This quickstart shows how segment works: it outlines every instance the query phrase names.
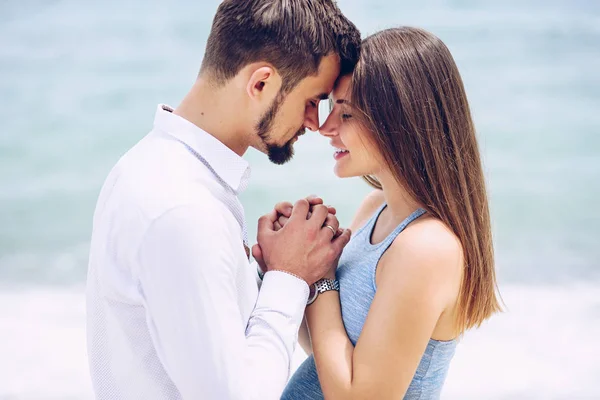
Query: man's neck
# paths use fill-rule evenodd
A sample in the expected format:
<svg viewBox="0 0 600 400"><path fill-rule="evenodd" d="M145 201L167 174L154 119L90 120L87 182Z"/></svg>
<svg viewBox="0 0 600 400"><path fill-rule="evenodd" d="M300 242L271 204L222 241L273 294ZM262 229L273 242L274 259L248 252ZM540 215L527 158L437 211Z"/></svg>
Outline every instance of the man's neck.
<svg viewBox="0 0 600 400"><path fill-rule="evenodd" d="M199 78L180 104L173 112L175 114L187 120L214 137L240 156L246 152L249 146L247 133L239 128L244 125L240 120L236 118L234 96L228 94L229 87L225 86L217 89L207 81Z"/></svg>

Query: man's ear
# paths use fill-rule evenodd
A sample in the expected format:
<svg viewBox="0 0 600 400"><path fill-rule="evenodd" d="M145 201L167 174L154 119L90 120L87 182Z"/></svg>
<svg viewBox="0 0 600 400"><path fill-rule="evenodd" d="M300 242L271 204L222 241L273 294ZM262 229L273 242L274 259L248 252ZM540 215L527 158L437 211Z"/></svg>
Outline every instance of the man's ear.
<svg viewBox="0 0 600 400"><path fill-rule="evenodd" d="M264 65L252 71L246 87L247 94L251 99L260 100L264 98L272 99L279 90L281 85L281 80L273 67L268 65Z"/></svg>

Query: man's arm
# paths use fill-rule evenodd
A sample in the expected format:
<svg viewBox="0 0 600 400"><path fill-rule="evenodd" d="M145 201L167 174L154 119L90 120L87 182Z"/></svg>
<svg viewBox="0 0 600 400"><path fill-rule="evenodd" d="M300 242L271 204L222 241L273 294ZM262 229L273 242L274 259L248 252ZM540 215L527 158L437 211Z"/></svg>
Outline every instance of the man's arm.
<svg viewBox="0 0 600 400"><path fill-rule="evenodd" d="M231 237L239 234L221 214L207 211L205 205L179 207L168 212L155 221L146 234L139 253L139 279L147 310L148 323L157 352L169 376L184 399L278 399L287 381L291 359L308 294L308 285L303 281L283 272L273 271L265 275L256 306L247 325L242 321L239 310L235 271L236 259Z"/></svg>
<svg viewBox="0 0 600 400"><path fill-rule="evenodd" d="M276 204L274 208L278 218L273 227L275 231L279 231L286 223L291 215L293 208L293 204L289 202L284 201ZM306 322L306 318L303 318L298 334L298 342L306 354L308 355L312 354L312 347ZM260 246L258 244L252 247L252 254L256 261L252 264L257 268L257 282L259 289L262 282L260 274L267 270L262 254ZM323 199L315 195L309 195L306 199L309 205L309 217L311 214L311 209L315 206L324 204ZM327 205L328 213L332 215L336 215L336 208Z"/></svg>

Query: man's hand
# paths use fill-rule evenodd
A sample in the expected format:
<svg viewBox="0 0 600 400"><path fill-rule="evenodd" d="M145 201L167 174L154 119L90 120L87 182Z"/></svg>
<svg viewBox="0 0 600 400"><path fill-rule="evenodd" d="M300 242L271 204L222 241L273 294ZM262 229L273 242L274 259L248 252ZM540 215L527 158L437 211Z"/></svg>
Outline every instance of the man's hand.
<svg viewBox="0 0 600 400"><path fill-rule="evenodd" d="M292 203L285 201L276 204L274 209L278 214L278 219L274 224L274 230L277 231L283 227L291 215L293 207ZM257 262L262 273L266 273L267 269L263 258L261 249L259 245L255 244L252 249L252 253L253 257ZM309 203L309 208L310 206L308 217L312 214L313 207L317 205L323 204L323 199L315 195L310 195L305 198ZM336 215L336 208L327 205L329 214ZM339 227L336 236L338 236L343 232Z"/></svg>
<svg viewBox="0 0 600 400"><path fill-rule="evenodd" d="M253 255L266 271L275 269L291 273L306 281L309 285L322 278L326 273L332 269L343 249L350 239L350 230L344 230L338 235L339 222L334 214L330 213L328 207L322 205L322 200L314 200L317 204L312 206L307 199L301 199L288 211L287 204L279 207L285 213L280 215L276 209L260 218L258 229L258 245L253 246ZM275 224L281 216L286 214L290 215L281 227L277 231Z"/></svg>

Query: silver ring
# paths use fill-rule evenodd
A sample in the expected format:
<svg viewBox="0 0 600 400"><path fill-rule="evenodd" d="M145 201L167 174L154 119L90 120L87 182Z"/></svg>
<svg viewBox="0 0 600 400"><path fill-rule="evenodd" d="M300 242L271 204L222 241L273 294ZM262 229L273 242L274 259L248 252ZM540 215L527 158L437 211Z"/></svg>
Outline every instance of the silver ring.
<svg viewBox="0 0 600 400"><path fill-rule="evenodd" d="M329 225L325 225L325 227L330 229L332 232L334 237L336 235L336 231L333 227Z"/></svg>

